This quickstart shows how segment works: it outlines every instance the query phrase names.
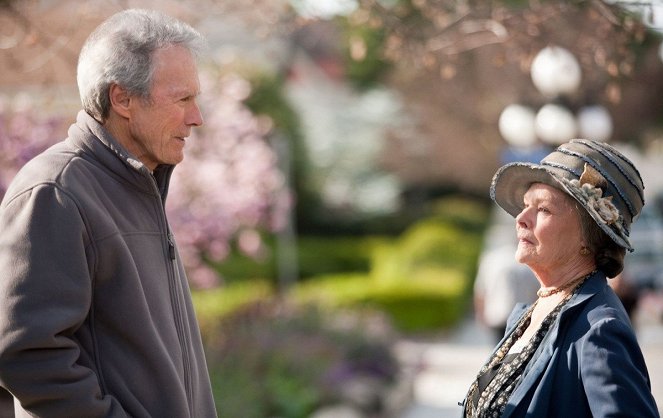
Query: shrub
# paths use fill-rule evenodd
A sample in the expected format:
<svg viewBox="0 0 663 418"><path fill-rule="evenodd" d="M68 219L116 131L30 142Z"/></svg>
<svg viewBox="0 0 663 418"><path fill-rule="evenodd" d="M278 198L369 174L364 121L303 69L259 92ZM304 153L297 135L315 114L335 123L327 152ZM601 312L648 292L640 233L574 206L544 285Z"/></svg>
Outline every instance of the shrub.
<svg viewBox="0 0 663 418"><path fill-rule="evenodd" d="M300 276L304 279L318 275L343 272L369 272L371 265L371 254L376 243L380 242L380 238L367 236L344 237L303 236L298 239L298 256Z"/></svg>
<svg viewBox="0 0 663 418"><path fill-rule="evenodd" d="M414 224L401 238L398 244L398 250L403 260L404 268L408 271L416 270L419 266L440 266L446 268L459 269L470 281L473 277L483 238L480 234L465 230L457 226L444 222L440 222L433 219L427 219Z"/></svg>
<svg viewBox="0 0 663 418"><path fill-rule="evenodd" d="M407 332L422 331L448 327L456 323L464 312L466 280L458 271L438 268L421 268L410 275L407 280L378 280L366 274L340 274L321 277L299 285L293 289L290 295L296 303L306 304L315 303L331 309L348 308L371 308L386 313L397 329Z"/></svg>
<svg viewBox="0 0 663 418"><path fill-rule="evenodd" d="M431 217L440 221L452 224L464 231L469 233L482 235L488 223L490 210L492 206L489 200L484 200L458 195L451 195L446 197L435 200L431 202Z"/></svg>
<svg viewBox="0 0 663 418"><path fill-rule="evenodd" d="M219 334L218 324L226 318L263 300L269 299L273 293L271 287L267 282L259 280L251 280L230 284L213 289L192 291L192 297L203 339L206 345L214 345L223 337Z"/></svg>
<svg viewBox="0 0 663 418"><path fill-rule="evenodd" d="M414 224L397 239L374 239L369 246L371 253L369 273L355 272L320 275L292 289L291 298L300 303L314 302L330 307L367 306L386 312L398 329L409 332L431 330L452 326L462 317L467 306L481 246L482 227L485 223L483 206L458 199L440 202L435 215Z"/></svg>
<svg viewBox="0 0 663 418"><path fill-rule="evenodd" d="M264 301L247 306L218 322L218 335L226 336L207 346L208 361L219 417L261 418L271 416L286 418L305 418L321 406L350 401L345 390L351 383L363 378L379 383L382 388L388 388L397 376L397 363L390 352L388 341L366 334L365 327L338 328L326 320L319 310L311 307L292 309L281 303ZM380 413L380 398L356 406L371 414Z"/></svg>
<svg viewBox="0 0 663 418"><path fill-rule="evenodd" d="M299 236L296 241L297 249L297 271L300 278L304 280L316 276L344 272L368 272L371 267L371 259L374 247L379 243L389 239L371 236L341 237L315 236ZM224 260L213 265L227 283L248 279L265 278L277 278L276 257L279 251L273 238L267 237L263 241L265 245L264 256L258 259L250 257L237 250L232 250Z"/></svg>

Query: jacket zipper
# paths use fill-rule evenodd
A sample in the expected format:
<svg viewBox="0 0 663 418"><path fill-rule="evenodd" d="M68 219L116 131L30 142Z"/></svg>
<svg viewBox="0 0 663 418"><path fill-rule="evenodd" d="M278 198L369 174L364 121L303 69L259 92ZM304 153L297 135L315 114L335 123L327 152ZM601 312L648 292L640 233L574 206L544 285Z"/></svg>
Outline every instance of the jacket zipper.
<svg viewBox="0 0 663 418"><path fill-rule="evenodd" d="M193 405L193 394L191 378L191 365L189 349L186 343L186 338L184 334L185 330L185 322L182 316L183 309L179 295L183 293L175 290L181 285L182 281L180 276L175 253L175 248L172 233L168 229L168 243L174 280L173 286L171 286L171 298L174 304L174 309L180 344L182 351L184 376L190 414L191 418L195 417Z"/></svg>
<svg viewBox="0 0 663 418"><path fill-rule="evenodd" d="M173 305L173 312L177 334L182 354L184 381L190 417L195 417L193 402L193 395L191 371L190 356L185 334L185 325L182 313L183 311L182 303L179 296L182 292L177 291L181 285L181 280L178 267L174 241L167 218L165 210L165 185L163 191L155 177L151 175L154 184L161 201L160 203L162 217L162 221L165 226L168 251L168 255L170 259L171 271L169 275L169 287L171 302ZM167 184L169 179L165 178L162 183Z"/></svg>

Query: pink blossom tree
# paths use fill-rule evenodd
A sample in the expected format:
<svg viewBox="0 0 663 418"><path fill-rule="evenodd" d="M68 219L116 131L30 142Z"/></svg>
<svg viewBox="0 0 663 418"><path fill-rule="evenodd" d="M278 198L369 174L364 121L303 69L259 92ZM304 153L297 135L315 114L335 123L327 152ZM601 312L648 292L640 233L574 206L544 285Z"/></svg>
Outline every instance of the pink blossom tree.
<svg viewBox="0 0 663 418"><path fill-rule="evenodd" d="M215 76L205 72L201 77L202 91L200 103L205 118L204 125L196 130L187 143L185 161L174 171L168 203L168 215L176 236L192 282L199 286L208 287L218 283L219 278L208 261L219 262L229 254L232 243L236 243L240 251L253 258L263 257L266 251L261 239L260 231L275 231L282 228L288 209L288 192L274 151L266 140L273 127L268 119L255 117L243 103L250 93L250 83L236 75Z"/></svg>
<svg viewBox="0 0 663 418"><path fill-rule="evenodd" d="M67 121L63 116L44 113L35 108L34 103L27 94L19 94L12 101L7 97L0 96L0 198L3 197L10 182L21 167L28 161L54 143L66 132Z"/></svg>

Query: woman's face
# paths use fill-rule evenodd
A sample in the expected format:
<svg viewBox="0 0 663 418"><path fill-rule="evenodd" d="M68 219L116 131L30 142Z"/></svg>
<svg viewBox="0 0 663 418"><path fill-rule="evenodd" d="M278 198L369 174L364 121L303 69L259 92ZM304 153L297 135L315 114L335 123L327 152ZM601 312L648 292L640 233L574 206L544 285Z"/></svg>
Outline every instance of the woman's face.
<svg viewBox="0 0 663 418"><path fill-rule="evenodd" d="M573 204L573 199L565 193L551 186L540 183L533 183L524 196L524 208L516 218L516 226L518 238L518 245L516 253L516 261L527 265L535 271L553 271L577 258L583 245L583 239L579 215Z"/></svg>

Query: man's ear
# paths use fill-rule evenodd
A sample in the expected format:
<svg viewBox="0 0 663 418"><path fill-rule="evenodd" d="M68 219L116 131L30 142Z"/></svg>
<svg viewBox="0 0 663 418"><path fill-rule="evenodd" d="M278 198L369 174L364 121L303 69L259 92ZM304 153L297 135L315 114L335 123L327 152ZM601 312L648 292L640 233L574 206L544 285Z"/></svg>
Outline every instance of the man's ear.
<svg viewBox="0 0 663 418"><path fill-rule="evenodd" d="M131 101L131 97L127 91L127 90L117 84L111 84L109 91L109 95L111 107L112 110L119 115L125 118L129 118L131 113L130 109Z"/></svg>

